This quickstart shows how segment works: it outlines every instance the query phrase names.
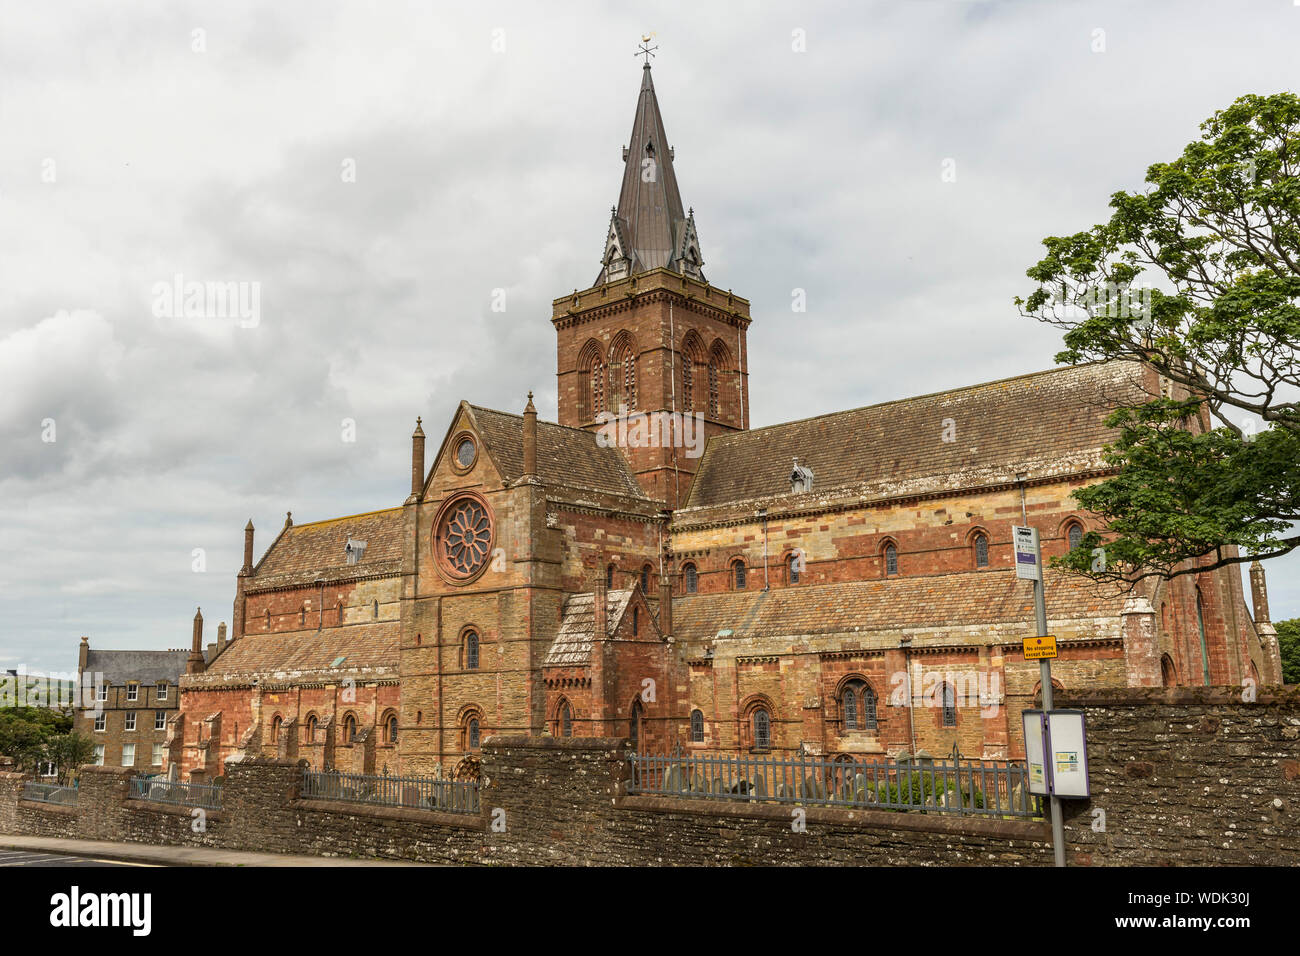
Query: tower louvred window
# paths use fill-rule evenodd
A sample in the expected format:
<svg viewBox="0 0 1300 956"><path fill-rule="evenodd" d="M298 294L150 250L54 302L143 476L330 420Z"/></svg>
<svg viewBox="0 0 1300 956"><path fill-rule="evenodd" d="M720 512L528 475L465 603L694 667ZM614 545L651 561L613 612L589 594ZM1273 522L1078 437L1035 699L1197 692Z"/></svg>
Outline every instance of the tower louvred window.
<svg viewBox="0 0 1300 956"><path fill-rule="evenodd" d="M605 411L604 364L598 357L593 361L589 372L591 396L591 405L593 417Z"/></svg>

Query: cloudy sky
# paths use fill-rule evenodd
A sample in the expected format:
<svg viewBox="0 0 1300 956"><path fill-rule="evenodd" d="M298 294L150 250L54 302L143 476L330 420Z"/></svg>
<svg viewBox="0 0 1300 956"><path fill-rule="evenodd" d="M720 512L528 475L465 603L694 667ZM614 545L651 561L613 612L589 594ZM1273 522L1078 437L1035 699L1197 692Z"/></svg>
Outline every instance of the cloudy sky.
<svg viewBox="0 0 1300 956"><path fill-rule="evenodd" d="M0 666L72 670L79 634L99 647L186 647L195 605L203 605L210 641L230 610L246 520L257 525L259 556L290 509L299 523L400 504L409 484L409 436L418 413L436 445L459 399L517 411L532 388L544 418L556 414L551 299L594 280L640 81L638 35L656 32L655 81L685 202L694 207L709 279L749 298L752 423L759 425L1048 368L1060 339L1013 308L1042 239L1103 220L1111 192L1139 186L1149 163L1175 158L1206 117L1242 94L1295 89L1300 7L1292 0L1196 2L584 3L0 3L0 22ZM256 316L200 319L160 308L157 287L178 277L258 288ZM1300 616L1300 558L1270 563L1274 618ZM791 312L794 288L806 289L807 312ZM505 311L492 311L495 289L505 289Z"/></svg>

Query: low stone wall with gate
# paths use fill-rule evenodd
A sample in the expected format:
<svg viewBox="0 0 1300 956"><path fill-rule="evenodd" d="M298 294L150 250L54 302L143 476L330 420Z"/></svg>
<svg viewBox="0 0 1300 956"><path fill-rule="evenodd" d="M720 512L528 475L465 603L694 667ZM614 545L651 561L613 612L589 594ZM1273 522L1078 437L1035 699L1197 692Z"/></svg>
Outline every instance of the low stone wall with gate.
<svg viewBox="0 0 1300 956"><path fill-rule="evenodd" d="M128 769L83 767L76 809L31 806L21 799L23 777L0 773L0 830L11 833L45 833L148 843L465 864L548 865L1051 865L1050 827L1040 822L960 815L628 793L629 766L626 740L498 736L485 741L479 809L471 814L304 798L303 768L298 762L233 758L227 762L220 810L194 811L131 798ZM1092 800L1065 802L1068 857L1071 865L1144 864L1300 864L1300 831L1295 816L1300 795L1300 687L1263 691L1251 702L1226 689L1113 691L1085 697L1062 695L1061 706L1084 706L1088 714Z"/></svg>

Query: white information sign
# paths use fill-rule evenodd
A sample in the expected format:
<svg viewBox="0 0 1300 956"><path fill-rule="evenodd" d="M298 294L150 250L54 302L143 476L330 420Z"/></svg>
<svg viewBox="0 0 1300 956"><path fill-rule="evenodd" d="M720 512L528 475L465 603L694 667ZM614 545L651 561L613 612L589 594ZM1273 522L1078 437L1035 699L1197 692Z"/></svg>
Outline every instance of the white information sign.
<svg viewBox="0 0 1300 956"><path fill-rule="evenodd" d="M1083 710L1053 710L1047 714L1048 731L1047 735L1051 751L1051 782L1053 793L1060 797L1089 797L1088 772L1084 715Z"/></svg>
<svg viewBox="0 0 1300 956"><path fill-rule="evenodd" d="M1031 527L1012 526L1016 574L1017 578L1042 581L1042 570L1038 531Z"/></svg>
<svg viewBox="0 0 1300 956"><path fill-rule="evenodd" d="M1030 793L1040 796L1049 796L1047 772L1044 756L1045 750L1045 724L1042 718L1042 710L1025 710L1022 714L1028 772L1028 788Z"/></svg>
<svg viewBox="0 0 1300 956"><path fill-rule="evenodd" d="M1030 793L1040 796L1054 795L1065 798L1089 797L1088 772L1084 712L1080 710L1056 710L1046 713L1040 710L1027 710L1022 713L1028 771L1028 788Z"/></svg>

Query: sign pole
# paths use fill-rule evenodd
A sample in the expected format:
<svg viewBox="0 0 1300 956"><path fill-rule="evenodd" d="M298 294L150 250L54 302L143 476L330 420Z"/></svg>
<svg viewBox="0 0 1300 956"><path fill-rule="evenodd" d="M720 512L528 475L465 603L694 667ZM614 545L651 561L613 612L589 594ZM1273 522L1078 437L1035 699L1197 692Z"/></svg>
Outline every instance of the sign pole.
<svg viewBox="0 0 1300 956"><path fill-rule="evenodd" d="M1053 792L1050 798L1050 814L1052 829L1055 866L1062 867L1066 866L1065 855L1062 812L1060 798ZM1037 636L1045 637L1048 633L1045 602L1045 588L1041 572L1041 547L1038 554L1039 577L1033 581ZM1051 679L1051 658L1044 658L1039 660L1043 707L1045 713L1050 714L1053 709L1053 691ZM1045 744L1045 760L1050 762L1053 758L1050 736L1050 721Z"/></svg>
<svg viewBox="0 0 1300 956"><path fill-rule="evenodd" d="M1055 638L1048 634L1045 601L1045 585L1040 541L1036 530L1028 526L1023 499L1023 487L1022 483L1022 519L1027 523L1013 528L1013 553L1017 578L1032 580L1036 622L1036 638L1024 642L1026 659L1035 658L1039 660L1044 720L1044 763L1045 779L1051 781L1054 756L1051 744L1049 724L1053 706L1050 660L1057 655ZM1058 868L1065 866L1063 826L1060 799L1052 786L1049 795L1055 864Z"/></svg>

